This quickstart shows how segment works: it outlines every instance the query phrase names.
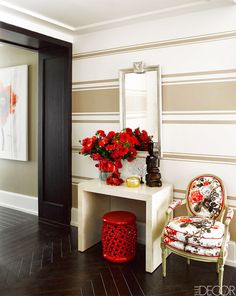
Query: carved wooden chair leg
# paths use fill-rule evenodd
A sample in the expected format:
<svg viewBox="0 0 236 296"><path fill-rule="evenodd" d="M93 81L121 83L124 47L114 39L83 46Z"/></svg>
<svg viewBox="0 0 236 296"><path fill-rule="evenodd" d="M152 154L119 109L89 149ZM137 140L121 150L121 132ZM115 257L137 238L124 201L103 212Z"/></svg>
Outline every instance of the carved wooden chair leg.
<svg viewBox="0 0 236 296"><path fill-rule="evenodd" d="M162 269L163 277L166 277L166 260L167 250L164 244L162 242L161 246L162 250Z"/></svg>
<svg viewBox="0 0 236 296"><path fill-rule="evenodd" d="M223 264L219 264L219 279L218 277L219 281L219 294L222 294L223 290L222 292L223 282L224 269L224 265Z"/></svg>
<svg viewBox="0 0 236 296"><path fill-rule="evenodd" d="M216 270L218 274L219 272L219 263L216 263Z"/></svg>
<svg viewBox="0 0 236 296"><path fill-rule="evenodd" d="M188 257L187 260L187 264L190 265L191 261Z"/></svg>

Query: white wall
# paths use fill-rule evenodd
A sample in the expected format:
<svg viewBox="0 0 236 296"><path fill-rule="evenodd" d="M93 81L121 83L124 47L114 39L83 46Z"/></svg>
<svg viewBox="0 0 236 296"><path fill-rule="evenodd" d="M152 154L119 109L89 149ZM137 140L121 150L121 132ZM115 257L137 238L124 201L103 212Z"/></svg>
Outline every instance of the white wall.
<svg viewBox="0 0 236 296"><path fill-rule="evenodd" d="M162 85L167 88L176 85L181 85L184 93L189 84L197 84L199 93L203 82L213 89L215 84L221 87L226 82L230 82L235 88L236 78L236 60L235 56L236 48L236 6L229 7L167 18L78 36L75 40L73 67L73 91L77 92L94 90L94 97L101 89L118 88L119 84L118 77L119 69L130 68L135 61L143 61L148 66L160 64L162 69ZM164 157L161 161L161 170L163 180L174 184L176 197L183 197L188 182L194 176L206 172L215 174L222 178L225 182L229 196L229 204L236 208L236 136L236 110L235 105L224 110L224 105L219 111L213 103L212 110L204 110L204 108L197 110L168 110L163 113L163 141L162 145ZM96 128L114 129L119 127L119 122L108 124L104 123L104 118L95 112L87 114L77 113L73 115L79 120L73 123L73 133L74 141L88 135ZM84 177L96 177L96 170L91 160L81 156L75 151L73 155L73 169L74 183ZM117 121L117 113L105 115ZM175 99L175 105L181 100L181 96ZM195 106L190 93L189 100ZM223 101L229 98L221 97L221 106ZM165 105L166 97L162 97ZM203 96L203 101L209 99ZM234 233L233 237L234 241L236 237Z"/></svg>

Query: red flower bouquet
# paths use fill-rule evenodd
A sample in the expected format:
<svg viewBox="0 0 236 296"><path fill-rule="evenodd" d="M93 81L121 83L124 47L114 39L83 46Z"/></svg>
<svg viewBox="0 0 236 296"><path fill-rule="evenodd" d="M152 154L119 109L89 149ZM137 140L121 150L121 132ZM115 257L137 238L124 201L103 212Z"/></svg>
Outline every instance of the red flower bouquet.
<svg viewBox="0 0 236 296"><path fill-rule="evenodd" d="M82 146L81 153L84 155L88 155L94 160L99 162L96 165L100 171L105 172L109 172L114 173L107 180L108 184L116 185L120 185L124 181L120 178L120 174L118 171L122 166L121 160L125 160L126 159L130 162L136 158L137 152L137 148L142 145L146 147L151 138L152 137L148 136L146 131L141 131L137 129L133 132L131 128L127 128L119 132L110 131L107 135L103 130L98 130L95 135L90 138L86 138L81 142Z"/></svg>
<svg viewBox="0 0 236 296"><path fill-rule="evenodd" d="M139 150L144 151L148 151L148 145L151 140L152 140L152 136L149 136L146 130L144 130L140 131L140 128L136 128L134 131L134 134L137 139L139 143L136 147L138 151Z"/></svg>

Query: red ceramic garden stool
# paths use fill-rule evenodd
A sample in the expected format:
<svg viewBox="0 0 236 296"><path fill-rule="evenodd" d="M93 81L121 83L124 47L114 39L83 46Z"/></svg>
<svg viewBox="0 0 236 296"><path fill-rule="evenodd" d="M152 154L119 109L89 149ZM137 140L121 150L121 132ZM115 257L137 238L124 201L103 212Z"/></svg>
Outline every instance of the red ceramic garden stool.
<svg viewBox="0 0 236 296"><path fill-rule="evenodd" d="M103 257L108 260L114 262L126 262L133 259L135 257L136 251L137 232L136 223L136 217L133 213L125 211L111 211L113 212L106 213L103 217L102 240L103 253Z"/></svg>

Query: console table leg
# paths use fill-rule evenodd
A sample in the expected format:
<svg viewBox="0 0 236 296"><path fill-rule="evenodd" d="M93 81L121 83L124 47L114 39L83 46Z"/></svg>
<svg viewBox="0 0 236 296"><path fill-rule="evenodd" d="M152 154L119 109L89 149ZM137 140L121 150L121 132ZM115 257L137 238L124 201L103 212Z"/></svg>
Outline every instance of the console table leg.
<svg viewBox="0 0 236 296"><path fill-rule="evenodd" d="M99 195L95 193L85 191L78 189L78 210L79 214L78 237L78 250L82 252L101 241L102 217L105 213L110 211L110 196Z"/></svg>
<svg viewBox="0 0 236 296"><path fill-rule="evenodd" d="M172 201L173 197L173 191L172 186L170 186L154 194L147 200L146 205L146 271L152 273L162 262L162 252L160 244L161 242L161 237L163 229L165 222L166 214L166 210L168 206Z"/></svg>

